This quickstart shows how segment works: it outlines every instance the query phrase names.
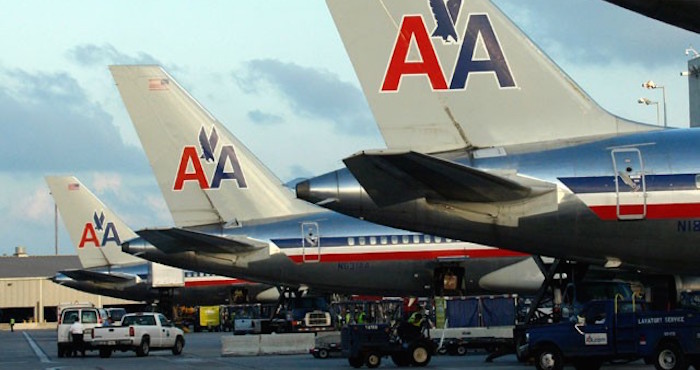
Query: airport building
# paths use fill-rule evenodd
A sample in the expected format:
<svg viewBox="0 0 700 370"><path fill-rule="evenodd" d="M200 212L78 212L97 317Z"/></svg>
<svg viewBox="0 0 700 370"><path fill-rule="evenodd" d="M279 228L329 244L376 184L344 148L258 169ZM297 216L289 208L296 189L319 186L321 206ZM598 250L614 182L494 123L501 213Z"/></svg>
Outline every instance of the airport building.
<svg viewBox="0 0 700 370"><path fill-rule="evenodd" d="M56 309L59 304L74 302L90 302L98 306L106 306L134 304L137 302L86 293L54 283L51 279L58 271L82 268L77 255L28 256L22 247L17 247L13 256L0 256L0 323L8 323L12 317L18 323L40 323L57 321L56 314Z"/></svg>

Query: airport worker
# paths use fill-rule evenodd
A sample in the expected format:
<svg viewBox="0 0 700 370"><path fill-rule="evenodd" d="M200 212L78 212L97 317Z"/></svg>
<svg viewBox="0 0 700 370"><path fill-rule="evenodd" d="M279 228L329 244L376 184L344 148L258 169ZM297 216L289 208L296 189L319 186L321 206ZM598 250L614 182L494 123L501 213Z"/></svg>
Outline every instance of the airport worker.
<svg viewBox="0 0 700 370"><path fill-rule="evenodd" d="M72 349L73 357L77 357L78 352L81 352L82 356L85 357L85 348L83 340L84 328L82 324L79 320L76 320L71 326L69 330L71 334L73 348Z"/></svg>
<svg viewBox="0 0 700 370"><path fill-rule="evenodd" d="M10 319L10 324L11 332L14 332L15 319L13 318Z"/></svg>

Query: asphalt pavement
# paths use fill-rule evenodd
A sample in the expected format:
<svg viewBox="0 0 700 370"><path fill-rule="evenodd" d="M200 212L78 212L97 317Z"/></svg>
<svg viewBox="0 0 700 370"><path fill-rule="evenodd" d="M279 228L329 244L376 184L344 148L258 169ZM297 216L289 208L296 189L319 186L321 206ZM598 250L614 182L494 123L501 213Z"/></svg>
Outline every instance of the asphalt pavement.
<svg viewBox="0 0 700 370"><path fill-rule="evenodd" d="M176 357L169 351L155 351L146 357L138 357L132 352L117 352L111 358L105 359L99 357L97 351L88 352L86 358L58 358L56 346L56 330L37 330L19 331L0 331L0 370L57 369L154 370L199 369L302 369L306 370L343 369L352 369L345 358L314 359L311 355L296 355L253 357L221 357L221 337L232 333L186 333L186 344L182 355ZM512 370L534 369L534 365L519 364L513 355L499 358L492 363L485 363L486 355L481 353L471 353L465 357L451 356L435 356L426 369L469 369ZM631 364L604 366L604 369L626 370L633 369L651 369L655 367L636 362ZM384 358L380 368L396 368L389 358Z"/></svg>

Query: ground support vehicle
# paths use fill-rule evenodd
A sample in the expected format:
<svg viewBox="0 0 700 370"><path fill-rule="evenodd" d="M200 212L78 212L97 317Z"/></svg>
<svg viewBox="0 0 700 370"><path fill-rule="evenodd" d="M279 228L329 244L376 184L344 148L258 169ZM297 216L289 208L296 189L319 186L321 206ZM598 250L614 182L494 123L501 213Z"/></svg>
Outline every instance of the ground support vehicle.
<svg viewBox="0 0 700 370"><path fill-rule="evenodd" d="M377 368L381 363L382 357L389 356L397 366L426 366L437 348L434 342L427 337L422 330L402 321L398 326L393 327L388 324L353 324L343 327L341 331L342 352L348 359L349 364L353 367L358 368L364 364L371 368Z"/></svg>
<svg viewBox="0 0 700 370"><path fill-rule="evenodd" d="M313 332L330 331L335 330L331 314L326 301L323 297L285 297L281 299L278 305L277 310L270 321L270 330L277 333L292 332Z"/></svg>
<svg viewBox="0 0 700 370"><path fill-rule="evenodd" d="M436 338L440 354L461 355L466 355L469 350L476 350L480 349L489 352L488 361L503 354L514 353L513 329L515 328L519 297L515 295L448 297L444 302L445 319L437 322L438 329L430 330L431 337ZM436 301L436 310L441 312L441 308Z"/></svg>
<svg viewBox="0 0 700 370"><path fill-rule="evenodd" d="M94 349L91 343L91 336L95 327L100 326L107 321L108 316L105 310L101 308L96 308L91 304L80 303L76 304L62 304L58 315L59 321L57 327L57 353L59 358L66 356L71 356L73 349L72 337L70 331L71 325L77 321L81 323L83 327L83 338L84 336L83 350L90 350Z"/></svg>
<svg viewBox="0 0 700 370"><path fill-rule="evenodd" d="M93 330L91 342L92 346L99 349L100 357L106 358L111 356L112 352L116 350L127 351L135 351L138 356L147 356L152 349L170 349L175 356L181 354L185 343L183 331L175 326L160 313L135 313L124 315L120 326L108 326L98 327Z"/></svg>
<svg viewBox="0 0 700 370"><path fill-rule="evenodd" d="M577 318L549 325L532 326L526 330L528 354L534 358L537 369L559 370L567 363L571 363L578 369L598 369L606 361L645 359L646 362L654 363L658 370L685 370L692 364L696 369L700 367L700 313L692 309L682 309L666 311L646 311L643 303L627 301L602 300L592 301L585 305Z"/></svg>
<svg viewBox="0 0 700 370"><path fill-rule="evenodd" d="M342 354L341 333L339 332L328 332L323 335L320 333L316 336L315 341L314 347L309 350L310 354L316 358L325 359L332 356L338 356Z"/></svg>
<svg viewBox="0 0 700 370"><path fill-rule="evenodd" d="M198 306L195 310L195 319L193 329L195 332L199 332L205 329L210 332L215 331L221 331L221 325L220 306Z"/></svg>

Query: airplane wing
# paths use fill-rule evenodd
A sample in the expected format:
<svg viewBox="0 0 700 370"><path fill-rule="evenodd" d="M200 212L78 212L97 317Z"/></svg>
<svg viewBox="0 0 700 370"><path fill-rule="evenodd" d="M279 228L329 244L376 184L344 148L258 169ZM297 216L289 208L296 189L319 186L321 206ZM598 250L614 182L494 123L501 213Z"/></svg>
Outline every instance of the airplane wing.
<svg viewBox="0 0 700 370"><path fill-rule="evenodd" d="M125 274L119 274L100 272L85 270L64 270L59 272L77 281L87 280L98 283L102 283L121 284L130 282L136 280L136 276Z"/></svg>
<svg viewBox="0 0 700 370"><path fill-rule="evenodd" d="M267 247L268 244L262 241L244 236L233 236L223 237L205 233L178 228L170 228L168 229L145 229L137 232L137 234L150 243L163 251L167 253L174 253L188 251L196 251L208 253L230 253L234 254L239 253L249 252Z"/></svg>
<svg viewBox="0 0 700 370"><path fill-rule="evenodd" d="M661 21L696 33L700 33L700 18L697 16L700 11L700 2L696 1L680 0L605 0L605 1Z"/></svg>
<svg viewBox="0 0 700 370"><path fill-rule="evenodd" d="M491 173L432 156L415 152L363 152L343 160L348 168L378 206L387 206L419 198L434 199L473 203L489 203L513 201L541 194L554 188L554 184L547 183L513 174L509 176Z"/></svg>

